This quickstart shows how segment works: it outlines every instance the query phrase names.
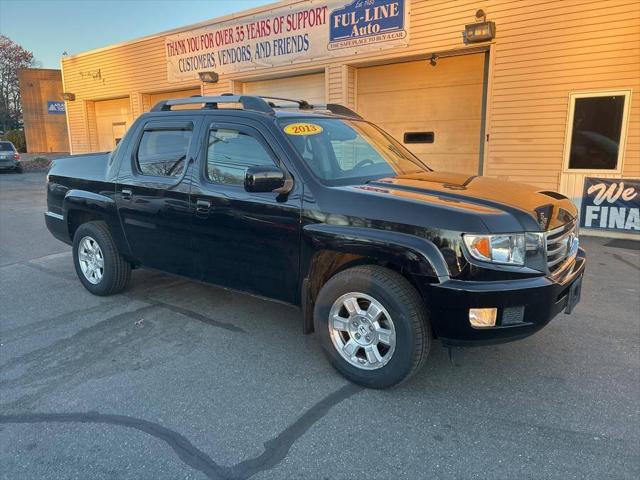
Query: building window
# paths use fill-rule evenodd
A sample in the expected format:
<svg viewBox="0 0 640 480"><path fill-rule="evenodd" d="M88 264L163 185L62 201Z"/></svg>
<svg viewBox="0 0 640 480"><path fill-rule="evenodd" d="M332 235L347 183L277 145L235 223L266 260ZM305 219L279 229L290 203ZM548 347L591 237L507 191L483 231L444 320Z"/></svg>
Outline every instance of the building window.
<svg viewBox="0 0 640 480"><path fill-rule="evenodd" d="M565 160L566 171L604 171L619 172L621 168L630 96L630 91L605 92L574 94L570 95Z"/></svg>
<svg viewBox="0 0 640 480"><path fill-rule="evenodd" d="M237 130L227 129L214 129L210 131L207 154L207 168L206 173L209 180L214 183L240 186L244 184L245 174L249 166L275 166L273 159L259 140L252 136Z"/></svg>

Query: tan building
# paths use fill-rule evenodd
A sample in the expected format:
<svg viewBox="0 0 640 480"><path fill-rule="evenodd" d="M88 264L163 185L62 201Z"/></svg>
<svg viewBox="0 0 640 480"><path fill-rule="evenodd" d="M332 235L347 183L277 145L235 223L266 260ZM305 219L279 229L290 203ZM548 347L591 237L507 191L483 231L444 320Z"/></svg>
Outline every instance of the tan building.
<svg viewBox="0 0 640 480"><path fill-rule="evenodd" d="M62 96L63 91L61 71L53 69L23 69L18 72L19 83L23 112L23 117L27 151L31 153L60 152L69 152L69 138L65 113L65 106Z"/></svg>
<svg viewBox="0 0 640 480"><path fill-rule="evenodd" d="M70 141L72 153L112 149L132 121L162 99L200 94L243 93L303 98L313 103L342 103L382 126L436 169L485 175L529 183L580 199L585 177L640 179L640 4L635 0L537 2L517 1L378 0L374 2L330 0L311 2L291 0L61 59L65 92L74 93L75 101L67 102ZM488 26L483 21L495 22L495 38L477 42L462 37L466 25ZM197 74L206 70L219 75L217 83L201 83ZM475 15L482 8L487 19Z"/></svg>

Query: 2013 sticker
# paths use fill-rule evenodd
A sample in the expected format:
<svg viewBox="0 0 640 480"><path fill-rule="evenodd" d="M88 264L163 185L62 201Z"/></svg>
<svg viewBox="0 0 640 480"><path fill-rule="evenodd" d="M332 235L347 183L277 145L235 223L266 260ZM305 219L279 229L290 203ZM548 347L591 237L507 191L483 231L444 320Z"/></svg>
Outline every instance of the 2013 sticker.
<svg viewBox="0 0 640 480"><path fill-rule="evenodd" d="M321 133L324 129L319 125L311 123L293 123L288 125L284 129L284 133L291 135L315 135Z"/></svg>

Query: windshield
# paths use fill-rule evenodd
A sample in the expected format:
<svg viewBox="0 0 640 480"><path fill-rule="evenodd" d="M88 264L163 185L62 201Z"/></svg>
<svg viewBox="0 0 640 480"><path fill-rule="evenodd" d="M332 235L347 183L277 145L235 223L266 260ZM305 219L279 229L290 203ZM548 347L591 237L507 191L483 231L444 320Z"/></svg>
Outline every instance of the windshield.
<svg viewBox="0 0 640 480"><path fill-rule="evenodd" d="M280 123L287 137L316 176L326 183L332 185L346 185L360 183L377 178L401 175L431 170L425 164L394 139L370 123L363 121L327 118L283 119Z"/></svg>
<svg viewBox="0 0 640 480"><path fill-rule="evenodd" d="M9 142L0 142L0 151L8 151L13 152L14 150L13 145Z"/></svg>

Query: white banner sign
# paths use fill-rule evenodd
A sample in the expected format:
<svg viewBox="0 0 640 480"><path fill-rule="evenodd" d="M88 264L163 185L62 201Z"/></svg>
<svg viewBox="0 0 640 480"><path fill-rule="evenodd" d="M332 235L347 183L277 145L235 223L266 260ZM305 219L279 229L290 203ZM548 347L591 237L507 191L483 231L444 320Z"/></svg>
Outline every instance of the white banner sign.
<svg viewBox="0 0 640 480"><path fill-rule="evenodd" d="M165 38L165 51L167 60L168 80L172 82L199 77L197 72L214 71L220 75L262 68L314 61L326 58L408 45L409 23L408 0L331 0L317 1L311 0L291 7L283 7L259 14L183 32Z"/></svg>

